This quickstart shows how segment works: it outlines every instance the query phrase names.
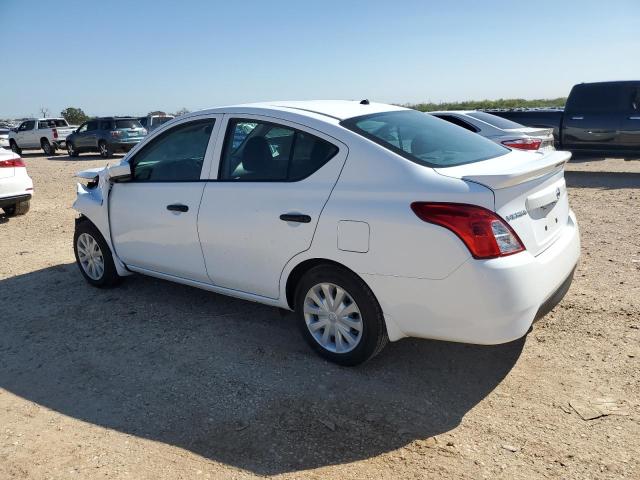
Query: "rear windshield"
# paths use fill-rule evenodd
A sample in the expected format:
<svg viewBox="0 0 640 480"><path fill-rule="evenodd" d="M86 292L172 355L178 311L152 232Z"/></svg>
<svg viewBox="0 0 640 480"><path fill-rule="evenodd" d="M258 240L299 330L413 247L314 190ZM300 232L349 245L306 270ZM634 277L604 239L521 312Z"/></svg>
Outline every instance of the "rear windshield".
<svg viewBox="0 0 640 480"><path fill-rule="evenodd" d="M128 119L126 120L116 120L115 123L116 124L115 128L118 129L126 129L139 128L143 128L139 121L134 119Z"/></svg>
<svg viewBox="0 0 640 480"><path fill-rule="evenodd" d="M412 110L386 112L362 116L344 120L341 125L416 163L433 167L446 167L476 162L507 154L509 150L479 135L428 114Z"/></svg>
<svg viewBox="0 0 640 480"><path fill-rule="evenodd" d="M474 118L482 121L497 128L502 129L516 129L523 128L523 125L517 123L507 119L498 116L483 112L470 112L466 114Z"/></svg>

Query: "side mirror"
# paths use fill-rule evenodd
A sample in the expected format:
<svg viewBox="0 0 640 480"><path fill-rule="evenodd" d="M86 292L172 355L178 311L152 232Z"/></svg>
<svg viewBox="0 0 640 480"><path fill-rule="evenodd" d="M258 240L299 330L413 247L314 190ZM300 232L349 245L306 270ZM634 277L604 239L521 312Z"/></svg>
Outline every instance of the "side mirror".
<svg viewBox="0 0 640 480"><path fill-rule="evenodd" d="M127 181L131 179L132 172L131 171L131 167L129 163L122 163L108 167L108 174L109 180L117 182L122 181Z"/></svg>

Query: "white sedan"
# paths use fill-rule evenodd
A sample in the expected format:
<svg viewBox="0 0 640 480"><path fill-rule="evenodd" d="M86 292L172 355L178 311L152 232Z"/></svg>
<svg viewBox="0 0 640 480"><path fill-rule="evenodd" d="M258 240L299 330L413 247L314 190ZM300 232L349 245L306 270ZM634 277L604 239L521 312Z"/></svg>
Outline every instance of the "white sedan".
<svg viewBox="0 0 640 480"><path fill-rule="evenodd" d="M73 243L80 271L89 283L98 287L114 286L124 276L136 272L294 311L304 338L320 355L339 364L356 365L376 355L387 342L410 336L482 344L503 343L522 337L536 320L559 302L569 288L580 251L577 221L569 207L563 169L571 154L513 151L445 121L410 109L367 102L337 101L279 102L218 108L180 116L154 131L117 165L78 174L90 180L88 185L79 184L74 208L80 212Z"/></svg>
<svg viewBox="0 0 640 480"><path fill-rule="evenodd" d="M11 151L0 148L0 208L2 208L6 216L22 215L28 212L30 205L30 200L33 194L33 183L27 172L26 166L19 155Z"/></svg>

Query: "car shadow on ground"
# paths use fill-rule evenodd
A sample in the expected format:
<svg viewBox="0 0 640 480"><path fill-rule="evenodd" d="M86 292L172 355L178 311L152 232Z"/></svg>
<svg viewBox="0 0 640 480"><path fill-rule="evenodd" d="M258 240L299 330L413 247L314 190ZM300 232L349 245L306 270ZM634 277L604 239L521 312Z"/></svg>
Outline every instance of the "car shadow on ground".
<svg viewBox="0 0 640 480"><path fill-rule="evenodd" d="M280 316L276 309L146 277L131 277L113 291L88 287L73 264L52 267L0 281L3 300L0 306L0 388L60 413L93 424L187 449L204 457L264 475L282 473L356 461L397 449L412 441L441 434L457 427L464 415L491 392L509 372L521 354L525 339L503 345L487 347L407 339L389 345L380 356L358 368L342 368L324 361L311 352L298 333L293 315Z"/></svg>
<svg viewBox="0 0 640 480"><path fill-rule="evenodd" d="M565 179L568 187L573 188L589 188L612 189L621 189L625 188L634 189L640 188L640 173L634 172L617 172L595 171L565 171Z"/></svg>

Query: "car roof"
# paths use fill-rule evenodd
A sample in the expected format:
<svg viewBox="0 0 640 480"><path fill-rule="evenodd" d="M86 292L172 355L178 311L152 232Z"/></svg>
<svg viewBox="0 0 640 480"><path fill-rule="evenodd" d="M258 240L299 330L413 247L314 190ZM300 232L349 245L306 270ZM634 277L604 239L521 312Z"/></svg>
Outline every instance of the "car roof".
<svg viewBox="0 0 640 480"><path fill-rule="evenodd" d="M343 120L364 115L383 112L407 110L407 108L381 103L338 100L313 100L311 101L279 101L252 103L227 106L195 112L185 115L187 116L200 115L210 113L236 113L245 112L249 113L274 112L287 112L316 119L320 119L332 123L336 123Z"/></svg>

